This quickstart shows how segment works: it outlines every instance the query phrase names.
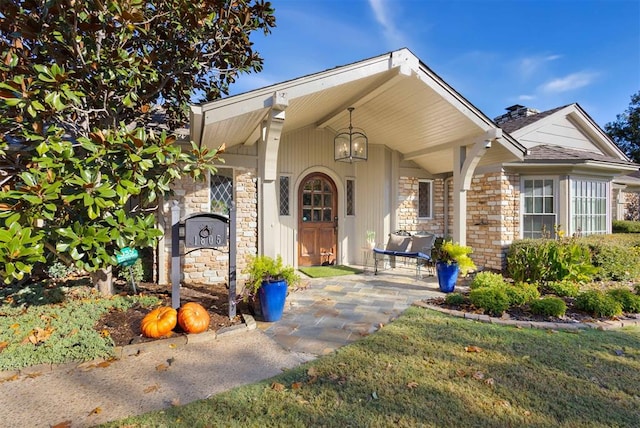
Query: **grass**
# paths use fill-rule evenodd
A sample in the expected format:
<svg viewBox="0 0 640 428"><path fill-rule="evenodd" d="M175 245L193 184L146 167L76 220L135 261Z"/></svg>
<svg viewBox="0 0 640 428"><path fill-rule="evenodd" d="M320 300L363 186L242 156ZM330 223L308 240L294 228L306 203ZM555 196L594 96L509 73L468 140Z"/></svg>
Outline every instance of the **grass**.
<svg viewBox="0 0 640 428"><path fill-rule="evenodd" d="M302 427L312 426L343 427L359 426L438 427L476 426L481 427L640 427L640 328L636 327L612 331L557 332L534 329L520 329L455 318L413 306L396 320L375 333L335 352L265 381L237 388L194 403L147 414L105 425L109 427L197 427L210 426L243 427L281 426Z"/></svg>
<svg viewBox="0 0 640 428"><path fill-rule="evenodd" d="M18 369L39 364L62 363L77 361L87 361L99 358L109 358L115 356L115 346L107 332L99 332L94 328L101 315L111 310L125 310L137 303L150 307L160 301L156 297L133 296L114 296L110 298L104 298L92 288L80 285L66 286L42 281L20 288L4 287L0 288L0 370Z"/></svg>
<svg viewBox="0 0 640 428"><path fill-rule="evenodd" d="M346 275L357 274L362 273L362 270L356 269L348 266L340 265L335 266L322 266L300 267L298 269L299 271L312 278L320 278Z"/></svg>

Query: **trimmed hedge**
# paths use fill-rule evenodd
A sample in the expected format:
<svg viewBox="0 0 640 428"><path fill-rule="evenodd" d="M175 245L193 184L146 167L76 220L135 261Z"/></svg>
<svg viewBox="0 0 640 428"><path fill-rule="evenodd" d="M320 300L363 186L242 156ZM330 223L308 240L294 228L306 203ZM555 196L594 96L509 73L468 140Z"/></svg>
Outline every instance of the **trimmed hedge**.
<svg viewBox="0 0 640 428"><path fill-rule="evenodd" d="M640 233L640 221L618 220L614 220L612 223L612 233Z"/></svg>

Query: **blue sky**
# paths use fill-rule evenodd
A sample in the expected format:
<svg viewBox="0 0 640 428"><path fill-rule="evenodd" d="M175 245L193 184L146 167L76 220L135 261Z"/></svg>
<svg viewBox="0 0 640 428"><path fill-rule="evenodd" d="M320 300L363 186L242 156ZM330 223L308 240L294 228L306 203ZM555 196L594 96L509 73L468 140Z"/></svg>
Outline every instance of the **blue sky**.
<svg viewBox="0 0 640 428"><path fill-rule="evenodd" d="M404 47L409 49L437 74L492 119L503 113L508 105L522 104L542 111L577 101L601 127L628 108L631 96L640 90L640 0L311 0L273 0L277 26L270 35L254 34L252 39L265 60L264 70L257 74L243 75L232 88L233 95L383 54Z"/></svg>

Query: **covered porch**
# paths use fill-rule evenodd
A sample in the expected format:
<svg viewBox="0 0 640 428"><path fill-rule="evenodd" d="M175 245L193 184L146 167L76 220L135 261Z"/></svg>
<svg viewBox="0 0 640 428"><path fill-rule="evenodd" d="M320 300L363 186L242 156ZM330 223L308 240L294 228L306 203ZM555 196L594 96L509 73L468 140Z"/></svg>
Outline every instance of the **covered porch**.
<svg viewBox="0 0 640 428"><path fill-rule="evenodd" d="M368 232L374 232L378 243L383 246L388 233L401 228L423 229L465 244L468 232L467 195L473 176L480 171L491 171L502 163L524 159L526 149L498 127L487 117L439 77L406 48L383 55L191 108L191 137L198 145L213 148L226 145L224 166L255 172L257 192L257 253L269 255L282 255L285 262L296 266L305 262L305 252L331 249L332 262L342 264L361 264ZM339 162L335 160L334 135L349 124L349 110L353 106L353 125L365 130L368 140L368 159L358 162ZM324 193L333 205L322 208L329 209L324 229L307 233L307 193L311 180L333 187ZM430 183L428 215L403 217L407 202L416 197L414 190L421 179Z"/></svg>

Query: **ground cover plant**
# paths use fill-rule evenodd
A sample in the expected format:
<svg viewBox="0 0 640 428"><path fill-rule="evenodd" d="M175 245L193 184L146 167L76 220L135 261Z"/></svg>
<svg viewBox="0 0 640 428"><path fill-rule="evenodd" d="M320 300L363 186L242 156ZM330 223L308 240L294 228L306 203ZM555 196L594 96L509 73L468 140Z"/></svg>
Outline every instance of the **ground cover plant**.
<svg viewBox="0 0 640 428"><path fill-rule="evenodd" d="M39 281L26 286L16 287L2 287L0 291L0 370L17 369L38 364L51 363L62 363L74 361L86 361L98 358L112 358L115 354L114 342L108 330L101 330L94 328L101 316L111 311L125 311L136 305L147 308L157 305L160 301L157 297L117 295L106 298L92 288L81 285L59 285L45 281Z"/></svg>
<svg viewBox="0 0 640 428"><path fill-rule="evenodd" d="M450 317L424 308L412 307L396 320L375 333L337 351L263 382L237 388L201 401L111 423L107 427L213 426L242 427L269 426L372 426L425 427L462 426L501 427L509 426L536 427L640 427L640 327L610 331L589 330L577 332L514 328Z"/></svg>

